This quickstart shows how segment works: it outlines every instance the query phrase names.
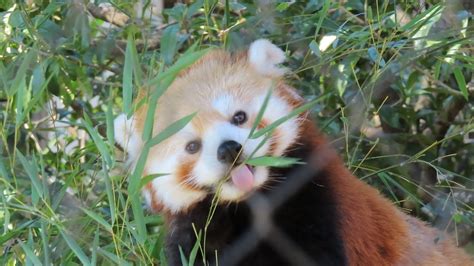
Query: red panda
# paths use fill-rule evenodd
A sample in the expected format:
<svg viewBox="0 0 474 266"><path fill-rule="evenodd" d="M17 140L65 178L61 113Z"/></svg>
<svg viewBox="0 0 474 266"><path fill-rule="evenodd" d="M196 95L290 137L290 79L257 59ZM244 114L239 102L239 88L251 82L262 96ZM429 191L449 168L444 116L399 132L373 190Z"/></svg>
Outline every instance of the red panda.
<svg viewBox="0 0 474 266"><path fill-rule="evenodd" d="M158 173L169 173L151 181L143 190L143 197L151 210L165 215L169 231L166 241L166 252L169 265L181 265L179 246L188 255L196 241L196 231L205 227L213 199L217 194L219 204L213 214L197 263L214 263L222 265L461 265L474 265L473 260L440 232L403 213L374 189L351 174L326 139L316 128L306 112L291 118L277 127L266 142L263 136L251 140L249 134L270 88L274 88L257 128L262 129L287 115L305 102L295 89L286 84L283 78L285 70L278 65L285 60L285 53L267 40L261 39L252 43L246 53L233 54L220 50L212 51L181 73L159 100L156 112L153 133L157 134L173 122L189 114L197 112L190 123L170 138L152 148L149 154L143 175ZM115 120L115 134L117 141L127 152L132 163L139 156L142 145L141 138L147 106L142 106L129 120L123 114ZM263 166L251 166L244 163L250 155L254 157L266 156L298 158L303 163L284 168L275 168ZM260 217L266 217L270 225L261 222Z"/></svg>

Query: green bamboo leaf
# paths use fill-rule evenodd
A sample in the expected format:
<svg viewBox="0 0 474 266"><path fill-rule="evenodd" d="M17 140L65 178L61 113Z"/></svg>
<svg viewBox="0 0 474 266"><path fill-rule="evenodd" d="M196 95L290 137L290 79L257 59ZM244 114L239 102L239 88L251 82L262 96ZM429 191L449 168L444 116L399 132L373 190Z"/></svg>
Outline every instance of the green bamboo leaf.
<svg viewBox="0 0 474 266"><path fill-rule="evenodd" d="M288 2L283 2L279 3L276 7L276 10L280 12L282 12L288 9L290 5L290 3Z"/></svg>
<svg viewBox="0 0 474 266"><path fill-rule="evenodd" d="M93 241L91 251L92 252L91 257L91 265L95 265L94 266L97 264L97 255L99 247L99 233L100 231L98 227L95 232L94 240Z"/></svg>
<svg viewBox="0 0 474 266"><path fill-rule="evenodd" d="M49 239L47 235L48 230L47 229L47 222L43 219L42 219L40 224L41 226L40 235L43 248L43 255L44 265L50 265L50 256Z"/></svg>
<svg viewBox="0 0 474 266"><path fill-rule="evenodd" d="M385 61L381 56L377 50L374 46L370 47L369 46L367 53L368 51L368 55L370 59L370 60L376 64L378 64L380 67L384 67L385 65Z"/></svg>
<svg viewBox="0 0 474 266"><path fill-rule="evenodd" d="M327 97L328 96L324 96L316 99L305 104L295 109L285 116L281 118L276 120L276 121L262 129L256 132L250 137L251 139L255 139L260 137L272 131L277 127L292 118L308 110L314 106L317 103Z"/></svg>
<svg viewBox="0 0 474 266"><path fill-rule="evenodd" d="M114 125L113 106L113 98L111 97L110 96L107 104L106 115L106 132L108 143L110 147L114 147L115 142L114 129Z"/></svg>
<svg viewBox="0 0 474 266"><path fill-rule="evenodd" d="M91 265L91 264L87 256L86 255L74 239L69 236L63 229L59 228L61 236L62 236L68 245L77 257L82 263L84 265Z"/></svg>
<svg viewBox="0 0 474 266"><path fill-rule="evenodd" d="M426 21L428 21L433 17L443 10L443 6L440 4L436 4L431 7L425 11L419 14L413 19L409 22L403 26L401 27L401 31L406 31L411 30L416 27L424 25Z"/></svg>
<svg viewBox="0 0 474 266"><path fill-rule="evenodd" d="M274 84L272 84L272 86L268 91L265 97L262 105L256 117L255 121L249 134L249 136L252 136L262 119L269 102L272 92L273 92Z"/></svg>
<svg viewBox="0 0 474 266"><path fill-rule="evenodd" d="M4 245L9 241L19 236L19 235L24 233L25 228L29 227L30 226L37 221L35 220L29 220L17 226L17 227L12 230L8 230L7 232L0 235L0 245Z"/></svg>
<svg viewBox="0 0 474 266"><path fill-rule="evenodd" d="M133 68L139 66L134 66L134 62L133 58L134 58L133 52L135 45L132 35L130 34L127 40L127 45L125 53L125 59L123 71L122 87L123 107L123 112L129 116L132 112L132 107L133 85Z"/></svg>
<svg viewBox="0 0 474 266"><path fill-rule="evenodd" d="M197 113L193 113L178 120L174 122L162 131L159 133L148 142L145 144L150 148L156 145L170 137L175 134L186 126L192 119L196 114Z"/></svg>
<svg viewBox="0 0 474 266"><path fill-rule="evenodd" d="M2 157L0 157L0 176L4 178L8 181L10 180L10 175L7 170L7 168L6 168Z"/></svg>
<svg viewBox="0 0 474 266"><path fill-rule="evenodd" d="M17 92L19 87L20 86L22 82L24 82L26 77L26 73L29 68L29 67L33 62L36 57L36 53L34 48L27 53L22 62L19 68L16 72L15 78L12 83L9 90L8 90L6 95L11 96Z"/></svg>
<svg viewBox="0 0 474 266"><path fill-rule="evenodd" d="M24 117L25 101L27 101L27 92L25 80L22 80L18 85L17 89L16 98L16 112L15 124L16 128L17 128L22 125L22 122Z"/></svg>
<svg viewBox="0 0 474 266"><path fill-rule="evenodd" d="M179 25L177 24L173 24L175 25L168 26L163 32L162 39L161 37L160 44L161 58L167 65L171 64L176 53L177 47L177 36L179 29Z"/></svg>
<svg viewBox="0 0 474 266"><path fill-rule="evenodd" d="M249 164L255 166L259 166L280 167L288 167L295 164L305 164L299 160L301 159L296 158L286 157L280 157L264 156L260 156L262 157L251 158L244 163Z"/></svg>
<svg viewBox="0 0 474 266"><path fill-rule="evenodd" d="M188 260L187 259L183 251L181 246L179 246L180 257L182 264L182 266L189 266Z"/></svg>
<svg viewBox="0 0 474 266"><path fill-rule="evenodd" d="M324 1L322 9L318 13L319 18L317 23L316 25L316 29L314 33L315 37L318 34L322 26L324 21L328 15L329 13L329 9L331 5L332 1Z"/></svg>
<svg viewBox="0 0 474 266"><path fill-rule="evenodd" d="M109 172L105 171L105 176L104 180L106 191L107 198L109 205L110 210L111 222L112 225L115 224L115 219L117 212L117 211L112 184L111 178L108 173ZM104 169L106 168L104 165Z"/></svg>
<svg viewBox="0 0 474 266"><path fill-rule="evenodd" d="M456 81L461 92L466 100L468 100L468 91L465 79L460 68L456 66L453 69L453 71Z"/></svg>
<svg viewBox="0 0 474 266"><path fill-rule="evenodd" d="M48 86L50 84L49 83L54 76L53 74L52 74L48 76L48 77L42 84L38 84L36 85L40 87L39 88L35 90L33 90L32 97L33 98L29 101L27 106L24 112L26 114L30 113L36 107L38 107L38 105L42 99L44 92Z"/></svg>
<svg viewBox="0 0 474 266"><path fill-rule="evenodd" d="M320 58L321 56L321 52L319 46L315 40L312 40L309 45L310 50L318 57Z"/></svg>
<svg viewBox="0 0 474 266"><path fill-rule="evenodd" d="M103 226L104 226L107 231L112 232L112 226L103 218L99 215L93 212L81 207L81 210L87 214L90 217L98 223Z"/></svg>
<svg viewBox="0 0 474 266"><path fill-rule="evenodd" d="M17 150L17 155L21 163L28 175L32 183L32 186L36 192L39 197L43 198L44 194L42 183L39 177L38 173L38 169L36 168L36 164L31 164L19 150Z"/></svg>
<svg viewBox="0 0 474 266"><path fill-rule="evenodd" d="M387 181L387 179L390 179L390 177L387 173L383 172L379 172L381 173L377 173L377 175L384 184L385 186L388 190L391 195L393 200L396 201L398 201L398 198L393 191L391 186L390 185Z"/></svg>
<svg viewBox="0 0 474 266"><path fill-rule="evenodd" d="M151 97L148 102L148 107L146 115L144 127L142 135L142 139L144 142L148 142L150 138L151 139L153 131L154 126L155 114L156 109L158 100L165 92L174 80L174 76L169 76L169 77L161 81L160 84L156 90L152 93Z"/></svg>
<svg viewBox="0 0 474 266"><path fill-rule="evenodd" d="M189 257L189 261L188 265L190 266L194 266L195 260L197 256L197 253L199 249L201 241L201 231L199 231L196 241L190 253Z"/></svg>
<svg viewBox="0 0 474 266"><path fill-rule="evenodd" d="M132 265L132 264L117 256L117 255L103 249L99 247L98 250L99 253L104 256L110 260L115 264L113 265L122 265L127 266Z"/></svg>
<svg viewBox="0 0 474 266"><path fill-rule="evenodd" d="M146 230L146 224L144 218L143 209L141 205L141 200L138 192L140 188L140 182L141 178L149 151L149 147L144 146L137 162L134 170L132 174L129 178L129 184L128 189L129 199L131 204L133 216L135 218L135 222L138 234L133 233L139 243L144 243L147 235Z"/></svg>
<svg viewBox="0 0 474 266"><path fill-rule="evenodd" d="M203 50L192 52L187 52L182 55L176 62L176 63L165 71L157 75L154 79L149 82L147 87L151 87L152 88L157 87L157 85L161 83L160 82L166 78L174 77L181 71L188 67L199 59L208 52L211 50L209 49L205 49Z"/></svg>
<svg viewBox="0 0 474 266"><path fill-rule="evenodd" d="M19 243L25 253L27 259L28 259L34 264L32 265L38 266L43 265L39 259L34 253L32 249L27 245L25 244L20 240L20 242Z"/></svg>
<svg viewBox="0 0 474 266"><path fill-rule="evenodd" d="M170 174L164 173L161 174L159 173L156 174L152 174L145 176L140 179L140 183L139 185L140 189L147 185L150 182L156 178L163 176L166 176Z"/></svg>
<svg viewBox="0 0 474 266"><path fill-rule="evenodd" d="M84 118L83 123L97 147L102 156L106 163L109 168L113 167L114 161L113 161L109 152L107 148L107 146L105 142L99 135L97 131L92 127L92 123L87 113L84 113Z"/></svg>
<svg viewBox="0 0 474 266"><path fill-rule="evenodd" d="M134 194L129 196L133 214L134 220L138 233L138 234L134 236L136 237L137 241L141 244L145 243L147 236L146 225L144 217L141 199L137 192Z"/></svg>

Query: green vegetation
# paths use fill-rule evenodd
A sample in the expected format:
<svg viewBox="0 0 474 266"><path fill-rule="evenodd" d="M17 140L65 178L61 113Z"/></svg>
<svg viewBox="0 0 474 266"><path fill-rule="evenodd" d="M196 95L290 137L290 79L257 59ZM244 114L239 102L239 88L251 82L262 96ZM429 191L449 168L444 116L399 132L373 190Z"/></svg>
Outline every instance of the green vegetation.
<svg viewBox="0 0 474 266"><path fill-rule="evenodd" d="M154 2L144 1L141 5L120 0L103 7L100 0L94 4L76 0L56 1L17 1L1 0L0 5L0 243L0 265L99 264L137 264L166 263L162 250L164 232L162 217L143 212L139 191L142 186L140 165L131 173L123 173L123 156L114 145L113 118L120 112L130 114L135 107L133 100L139 90L150 90L149 102L154 103L178 72L199 58L210 47L224 47L231 50L241 49L256 38L268 38L288 52L289 82L309 100L318 99L312 108L313 116L343 155L349 169L367 182L377 187L397 204L442 229L453 233L459 242L473 253L474 203L474 4L468 0L451 1L446 5L433 0L418 1L360 0L337 1L323 0L299 1L198 1L188 4L175 4L165 8L161 20L151 11ZM151 127L145 130L143 137L151 146L180 129L192 117L185 117L156 136L151 136Z"/></svg>

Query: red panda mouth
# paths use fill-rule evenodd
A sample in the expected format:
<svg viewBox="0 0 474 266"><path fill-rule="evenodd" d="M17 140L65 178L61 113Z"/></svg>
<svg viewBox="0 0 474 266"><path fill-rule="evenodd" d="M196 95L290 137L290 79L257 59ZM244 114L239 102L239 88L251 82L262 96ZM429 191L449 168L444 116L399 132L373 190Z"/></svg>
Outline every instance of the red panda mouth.
<svg viewBox="0 0 474 266"><path fill-rule="evenodd" d="M254 186L255 180L254 172L254 168L251 166L246 164L242 164L234 168L230 173L231 179L234 186L241 190L246 192L251 190Z"/></svg>

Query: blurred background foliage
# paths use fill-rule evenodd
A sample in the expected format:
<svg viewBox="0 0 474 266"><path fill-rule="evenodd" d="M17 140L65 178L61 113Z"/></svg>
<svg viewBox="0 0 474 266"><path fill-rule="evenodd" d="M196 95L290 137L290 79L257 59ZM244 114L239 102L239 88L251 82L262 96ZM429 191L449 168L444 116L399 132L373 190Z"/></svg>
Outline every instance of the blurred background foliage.
<svg viewBox="0 0 474 266"><path fill-rule="evenodd" d="M161 1L88 1L74 0L46 1L34 0L18 1L0 0L0 176L0 265L79 264L135 264L166 263L161 247L163 242L162 217L140 211L132 211L134 195L129 194L127 175L122 169L123 155L114 147L112 122L114 116L128 108L133 95L153 83L155 77L171 67L184 51L193 51L212 46L240 50L257 38L269 38L287 52L289 68L288 80L308 99L321 98L320 103L312 110L314 118L340 151L348 167L360 178L378 188L398 205L407 211L454 235L459 244L474 254L474 180L474 29L473 25L474 1L394 0L222 1L201 0L193 2Z"/></svg>

